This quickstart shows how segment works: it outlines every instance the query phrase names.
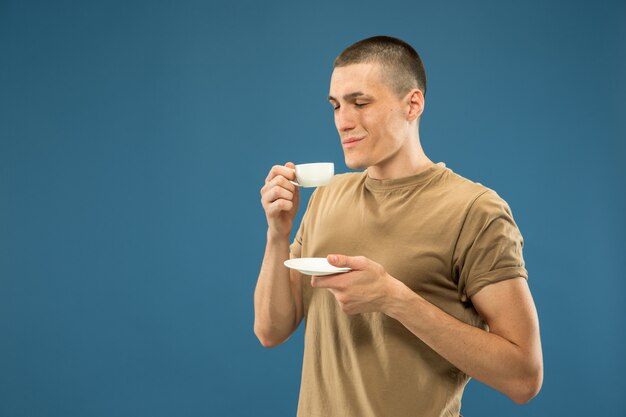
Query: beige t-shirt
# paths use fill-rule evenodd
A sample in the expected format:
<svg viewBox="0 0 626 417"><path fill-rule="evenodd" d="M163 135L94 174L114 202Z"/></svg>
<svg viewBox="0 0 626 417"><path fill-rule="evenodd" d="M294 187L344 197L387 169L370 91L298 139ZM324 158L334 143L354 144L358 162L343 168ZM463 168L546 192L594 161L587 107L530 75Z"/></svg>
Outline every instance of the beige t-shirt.
<svg viewBox="0 0 626 417"><path fill-rule="evenodd" d="M527 276L522 255L523 240L507 204L492 190L464 178L439 163L416 175L395 180L373 180L365 172L337 175L327 187L318 188L313 194L291 249L294 257L326 257L329 253L365 256L382 265L388 273L449 314L468 324L485 329L486 325L471 304L470 298L486 285L508 279ZM298 410L298 417L358 417L459 416L462 391L469 378L430 348L397 321L381 313L348 315L342 311L331 293L323 288L312 289L309 276L303 276L303 294L305 321L305 340L301 386Z"/></svg>

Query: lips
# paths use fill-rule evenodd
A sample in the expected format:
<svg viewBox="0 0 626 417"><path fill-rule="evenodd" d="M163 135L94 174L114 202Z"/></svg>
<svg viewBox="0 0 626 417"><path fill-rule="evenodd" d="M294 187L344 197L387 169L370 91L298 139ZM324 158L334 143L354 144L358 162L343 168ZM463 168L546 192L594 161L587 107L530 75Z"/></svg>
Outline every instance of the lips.
<svg viewBox="0 0 626 417"><path fill-rule="evenodd" d="M342 141L342 145L345 147L349 147L356 146L356 144L362 140L364 138L349 137Z"/></svg>

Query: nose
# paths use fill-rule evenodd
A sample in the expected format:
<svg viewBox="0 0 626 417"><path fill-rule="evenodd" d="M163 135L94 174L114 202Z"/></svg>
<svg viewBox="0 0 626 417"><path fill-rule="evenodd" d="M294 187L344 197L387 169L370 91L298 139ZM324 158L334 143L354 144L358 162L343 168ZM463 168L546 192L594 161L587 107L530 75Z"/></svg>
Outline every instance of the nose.
<svg viewBox="0 0 626 417"><path fill-rule="evenodd" d="M349 131L355 128L355 120L354 115L347 106L340 106L335 112L335 121L336 127L340 132L344 132Z"/></svg>

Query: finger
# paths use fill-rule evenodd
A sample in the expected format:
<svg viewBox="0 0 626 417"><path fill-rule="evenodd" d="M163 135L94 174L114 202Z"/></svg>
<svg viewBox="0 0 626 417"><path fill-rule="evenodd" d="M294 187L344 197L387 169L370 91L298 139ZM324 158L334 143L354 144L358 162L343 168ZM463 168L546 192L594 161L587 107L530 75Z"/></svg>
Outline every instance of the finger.
<svg viewBox="0 0 626 417"><path fill-rule="evenodd" d="M270 216L277 213L284 211L291 211L294 206L293 202L284 199L280 199L268 204L267 208L267 212Z"/></svg>
<svg viewBox="0 0 626 417"><path fill-rule="evenodd" d="M289 166L274 165L271 169L265 181L267 183L273 180L277 176L281 175L289 180L295 180L295 169L294 171L295 166L291 163L286 163L292 165L293 167Z"/></svg>
<svg viewBox="0 0 626 417"><path fill-rule="evenodd" d="M275 177L270 181L265 183L264 184L261 189L261 194L263 195L268 192L271 188L276 187L281 187L293 192L298 188L286 178L281 175L279 175Z"/></svg>
<svg viewBox="0 0 626 417"><path fill-rule="evenodd" d="M294 199L294 196L297 192L297 187L289 182L287 179L281 176L276 176L271 182L264 185L261 189L261 195L263 201L274 201L282 196L287 199L292 200ZM282 190L283 190L291 194L286 194Z"/></svg>
<svg viewBox="0 0 626 417"><path fill-rule="evenodd" d="M346 277L347 273L341 274L335 274L323 276L311 276L311 286L315 288L324 288L338 290L342 290L346 288L348 277Z"/></svg>
<svg viewBox="0 0 626 417"><path fill-rule="evenodd" d="M277 186L271 188L264 193L263 198L267 203L271 203L280 199L288 200L289 201L293 201L294 197L294 193L282 187Z"/></svg>
<svg viewBox="0 0 626 417"><path fill-rule="evenodd" d="M367 269L370 262L368 258L361 256L356 256L352 257L344 255L336 254L331 254L327 256L327 261L332 265L338 267L346 267L350 268L354 270L363 270Z"/></svg>
<svg viewBox="0 0 626 417"><path fill-rule="evenodd" d="M276 177L269 183L274 185L275 186L279 186L288 190L292 192L294 192L298 187L292 183L289 179L281 175L280 175Z"/></svg>

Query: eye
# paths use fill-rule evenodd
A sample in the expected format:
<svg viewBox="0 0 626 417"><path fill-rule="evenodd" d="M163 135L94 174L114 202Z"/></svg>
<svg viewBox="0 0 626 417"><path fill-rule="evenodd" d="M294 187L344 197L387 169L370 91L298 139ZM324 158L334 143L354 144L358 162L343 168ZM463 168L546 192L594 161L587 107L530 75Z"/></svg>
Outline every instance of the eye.
<svg viewBox="0 0 626 417"><path fill-rule="evenodd" d="M366 103L357 103L359 102L355 103L355 106L358 108L362 108L366 106L366 105L370 103L364 102Z"/></svg>

